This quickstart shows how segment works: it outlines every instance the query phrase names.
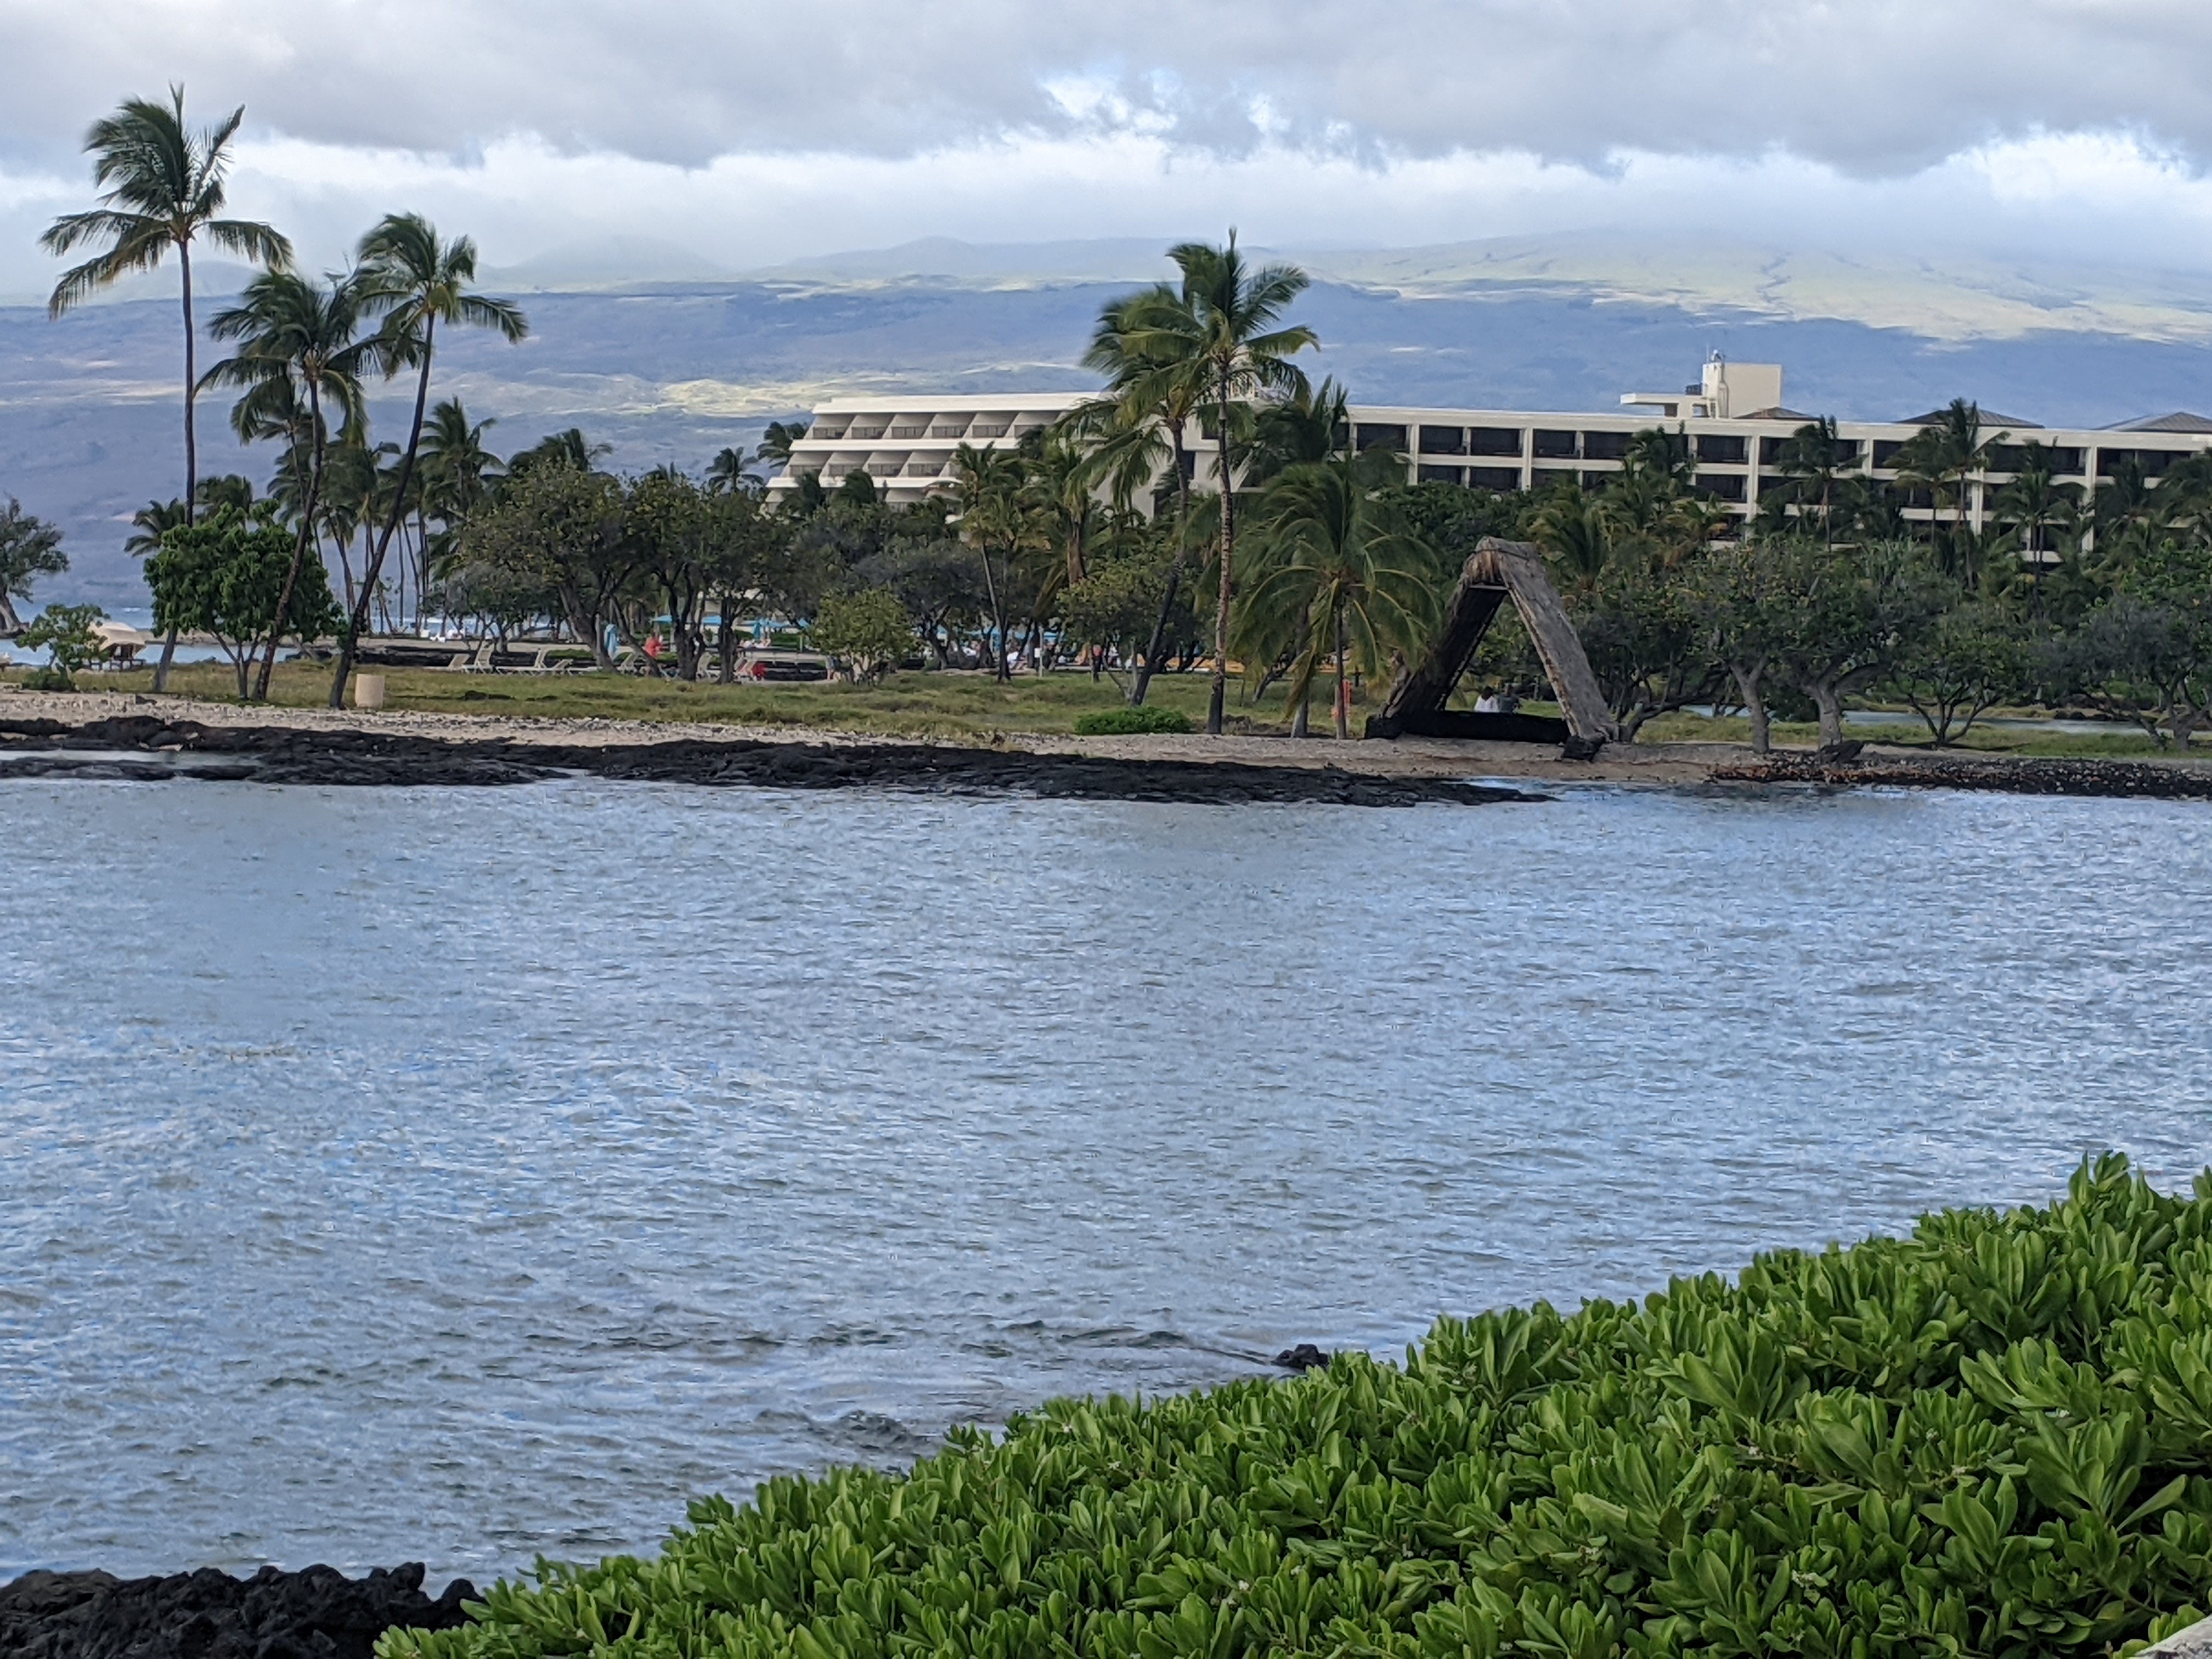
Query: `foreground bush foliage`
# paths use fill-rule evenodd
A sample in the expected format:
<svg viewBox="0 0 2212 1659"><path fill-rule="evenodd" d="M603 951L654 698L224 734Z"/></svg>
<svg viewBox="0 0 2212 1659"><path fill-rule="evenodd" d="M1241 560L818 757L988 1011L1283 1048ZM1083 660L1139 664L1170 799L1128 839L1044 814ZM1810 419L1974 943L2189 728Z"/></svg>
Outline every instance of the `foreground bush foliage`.
<svg viewBox="0 0 2212 1659"><path fill-rule="evenodd" d="M719 1498L695 1504L656 1562L617 1557L589 1570L541 1565L538 1586L497 1585L470 1628L386 1635L383 1659L584 1654L860 1659L957 1656L1201 1659L1300 1653L1463 1659L1498 1656L2104 1654L2191 1622L2212 1571L2212 1176L2187 1200L2159 1195L2111 1157L2075 1175L2067 1200L2047 1210L1948 1212L1925 1218L1910 1238L1758 1258L1733 1286L1717 1276L1677 1281L1639 1306L1598 1302L1569 1316L1545 1306L1440 1322L1402 1369L1348 1355L1295 1382L1255 1381L1154 1403L1060 1401L1010 1424L1001 1440L967 1431L903 1477L853 1469L767 1483L744 1510Z"/></svg>

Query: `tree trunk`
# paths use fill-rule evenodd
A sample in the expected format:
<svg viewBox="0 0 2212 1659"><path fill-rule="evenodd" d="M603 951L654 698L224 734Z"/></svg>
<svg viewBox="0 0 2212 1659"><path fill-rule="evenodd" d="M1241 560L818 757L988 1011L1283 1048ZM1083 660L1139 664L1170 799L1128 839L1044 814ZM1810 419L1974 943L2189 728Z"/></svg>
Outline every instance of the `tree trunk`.
<svg viewBox="0 0 2212 1659"><path fill-rule="evenodd" d="M1340 601L1334 608L1335 639L1335 735L1339 740L1349 740L1349 690L1346 672L1347 640L1343 604Z"/></svg>
<svg viewBox="0 0 2212 1659"><path fill-rule="evenodd" d="M312 471L301 520L301 528L270 624L270 635L258 678L253 701L266 701L279 642L284 629L289 603L307 550L313 540L313 526L325 469L325 434L319 411L319 382L311 376L308 380L311 421L314 444Z"/></svg>
<svg viewBox="0 0 2212 1659"><path fill-rule="evenodd" d="M1161 610L1142 660L1136 666L1127 701L1132 708L1142 705L1165 644L1166 632L1177 597L1185 562L1189 501L1181 422L1171 425L1171 463L1175 471L1177 490L1176 544Z"/></svg>
<svg viewBox="0 0 2212 1659"><path fill-rule="evenodd" d="M197 387L195 328L189 243L179 242L182 317L185 339L184 425L186 482L184 508L187 526L196 521L197 465L195 413ZM178 629L173 625L166 631L152 688L155 694L166 693L178 638Z"/></svg>
<svg viewBox="0 0 2212 1659"><path fill-rule="evenodd" d="M1304 739L1310 735L1310 682L1309 681L1300 696L1294 713L1289 735L1295 739Z"/></svg>
<svg viewBox="0 0 2212 1659"><path fill-rule="evenodd" d="M1006 636L989 549L986 544L980 550L987 584L987 594L992 614L992 638L985 641L987 652L995 659L995 678L1004 683L1012 678L1006 662Z"/></svg>
<svg viewBox="0 0 2212 1659"><path fill-rule="evenodd" d="M1218 482L1221 505L1218 592L1216 618L1214 665L1206 730L1210 736L1222 734L1227 672L1227 638L1231 603L1235 532L1234 498L1231 476L1227 380L1224 375L1217 412Z"/></svg>
<svg viewBox="0 0 2212 1659"><path fill-rule="evenodd" d="M327 705L333 709L342 708L345 688L353 667L357 638L368 623L367 594L373 591L392 538L405 514L407 493L424 422L434 350L435 315L426 318L422 363L409 440L395 487L392 511L381 535L378 538L363 580L362 599L351 611L340 635L338 656Z"/></svg>
<svg viewBox="0 0 2212 1659"><path fill-rule="evenodd" d="M186 483L185 495L185 524L195 523L197 486L196 401L197 392L195 322L189 242L180 240L177 244L179 254L182 316L185 337L185 435Z"/></svg>
<svg viewBox="0 0 2212 1659"><path fill-rule="evenodd" d="M1819 713L1819 743L1823 749L1839 744L1844 740L1840 690L1835 681L1820 680L1808 684L1803 688L1815 702Z"/></svg>
<svg viewBox="0 0 2212 1659"><path fill-rule="evenodd" d="M1762 666L1752 669L1732 667L1731 672L1737 684L1750 726L1750 740L1753 753L1763 757L1771 752L1770 720L1761 687L1765 670Z"/></svg>

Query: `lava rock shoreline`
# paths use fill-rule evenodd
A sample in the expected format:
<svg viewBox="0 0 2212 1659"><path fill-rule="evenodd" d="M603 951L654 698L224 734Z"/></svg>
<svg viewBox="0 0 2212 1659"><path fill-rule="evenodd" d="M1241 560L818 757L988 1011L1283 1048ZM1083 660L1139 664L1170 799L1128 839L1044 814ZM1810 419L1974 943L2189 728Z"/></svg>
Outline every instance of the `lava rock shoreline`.
<svg viewBox="0 0 2212 1659"><path fill-rule="evenodd" d="M276 784L494 786L585 775L619 780L809 789L870 787L946 793L1022 793L1041 798L1211 804L1313 803L1395 808L1429 803L1477 805L1545 799L1531 792L1424 777L1375 777L1334 769L1178 760L1134 761L1028 751L895 743L839 744L696 739L611 744L565 744L506 738L459 740L381 732L216 726L149 716L121 716L76 725L48 720L0 720L0 776L53 775L140 780L252 781Z"/></svg>
<svg viewBox="0 0 2212 1659"><path fill-rule="evenodd" d="M1711 775L1716 782L1808 783L1840 787L1898 787L1948 788L2043 795L2212 800L2212 769L2137 761L2036 757L1966 758L1954 756L1896 757L1861 754L1846 760L1826 759L1816 753L1777 754L1760 761L1717 766Z"/></svg>
<svg viewBox="0 0 2212 1659"><path fill-rule="evenodd" d="M122 1581L104 1571L33 1571L0 1588L0 1654L9 1659L371 1659L377 1638L389 1627L446 1629L467 1622L463 1604L478 1599L471 1582L457 1578L434 1600L423 1594L424 1565L415 1563L351 1579L325 1565L288 1572L269 1565L242 1580L213 1569Z"/></svg>

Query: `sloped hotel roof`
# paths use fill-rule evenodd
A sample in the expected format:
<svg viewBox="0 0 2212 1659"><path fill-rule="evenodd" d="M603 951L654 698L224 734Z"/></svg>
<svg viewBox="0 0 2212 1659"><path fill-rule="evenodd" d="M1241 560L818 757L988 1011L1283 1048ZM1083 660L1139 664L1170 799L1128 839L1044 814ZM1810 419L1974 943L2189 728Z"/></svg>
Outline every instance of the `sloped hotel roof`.
<svg viewBox="0 0 2212 1659"><path fill-rule="evenodd" d="M2212 434L2212 418L2185 411L2175 411L2160 416L2148 416L2117 424L2104 429L2120 432L2200 434Z"/></svg>
<svg viewBox="0 0 2212 1659"><path fill-rule="evenodd" d="M2042 423L1984 409L1979 411L1983 427L1999 427L2014 429L2045 430ZM1900 421L1895 424L1922 427L1941 424L1948 416L1948 410L1938 410Z"/></svg>

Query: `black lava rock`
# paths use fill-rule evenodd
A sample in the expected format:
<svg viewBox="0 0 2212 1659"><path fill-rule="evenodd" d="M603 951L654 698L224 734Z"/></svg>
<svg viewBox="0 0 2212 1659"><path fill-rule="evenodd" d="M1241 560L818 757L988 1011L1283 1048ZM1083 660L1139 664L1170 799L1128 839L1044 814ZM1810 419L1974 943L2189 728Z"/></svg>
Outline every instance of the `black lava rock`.
<svg viewBox="0 0 2212 1659"><path fill-rule="evenodd" d="M466 1622L462 1603L477 1598L470 1581L455 1579L434 1601L422 1593L424 1565L417 1562L355 1579L319 1565L293 1573L266 1566L243 1581L215 1569L123 1582L101 1571L64 1573L33 1571L0 1589L0 1654L9 1659L371 1659L375 1641L388 1627L447 1629Z"/></svg>
<svg viewBox="0 0 2212 1659"><path fill-rule="evenodd" d="M1334 1356L1310 1343L1302 1343L1276 1354L1273 1363L1278 1367L1300 1372L1326 1368Z"/></svg>

